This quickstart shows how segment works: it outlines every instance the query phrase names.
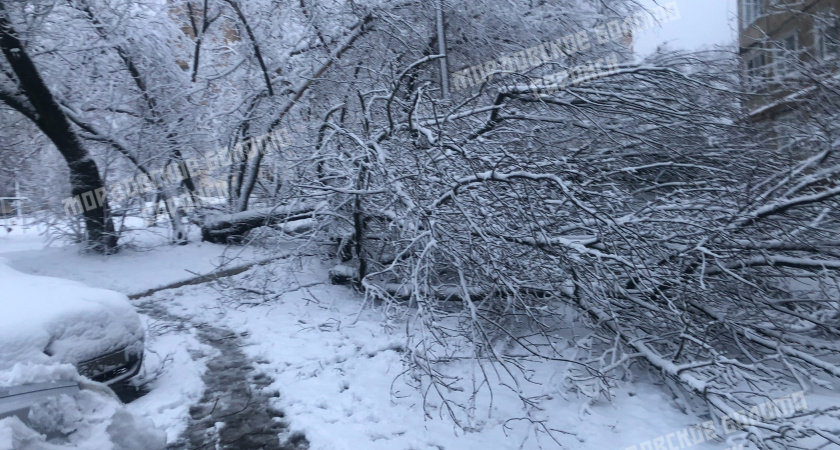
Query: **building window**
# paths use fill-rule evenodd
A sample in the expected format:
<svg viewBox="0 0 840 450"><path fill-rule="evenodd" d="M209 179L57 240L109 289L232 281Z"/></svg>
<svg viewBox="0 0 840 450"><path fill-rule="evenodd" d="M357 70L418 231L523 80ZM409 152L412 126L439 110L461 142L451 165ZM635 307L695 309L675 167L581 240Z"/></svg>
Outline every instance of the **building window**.
<svg viewBox="0 0 840 450"><path fill-rule="evenodd" d="M814 56L819 59L829 59L837 56L840 52L840 22L836 16L826 14L815 18L814 31Z"/></svg>
<svg viewBox="0 0 840 450"><path fill-rule="evenodd" d="M742 0L742 18L744 23L744 27L746 27L753 23L761 14L762 10L762 0Z"/></svg>
<svg viewBox="0 0 840 450"><path fill-rule="evenodd" d="M792 75L796 72L798 59L798 40L797 35L795 32L774 43L776 47L774 50L773 55L774 72L777 77L788 77Z"/></svg>
<svg viewBox="0 0 840 450"><path fill-rule="evenodd" d="M748 85L753 88L759 88L766 84L768 72L766 52L760 48L755 48L748 53L745 59L747 80Z"/></svg>

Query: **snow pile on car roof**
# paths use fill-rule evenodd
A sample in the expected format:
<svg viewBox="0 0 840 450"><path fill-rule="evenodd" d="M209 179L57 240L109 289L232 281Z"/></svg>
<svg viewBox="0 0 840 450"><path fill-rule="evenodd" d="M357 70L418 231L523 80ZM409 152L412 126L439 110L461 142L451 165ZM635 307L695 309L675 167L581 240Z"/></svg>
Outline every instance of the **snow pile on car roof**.
<svg viewBox="0 0 840 450"><path fill-rule="evenodd" d="M114 291L92 288L81 283L57 278L29 275L12 269L4 258L0 258L0 371L11 368L18 362L26 361L43 364L60 362L77 363L125 347L142 345L143 331L139 317L124 295Z"/></svg>
<svg viewBox="0 0 840 450"><path fill-rule="evenodd" d="M14 449L51 450L72 448L76 449L163 450L166 444L166 435L148 418L132 414L107 387L98 383L87 382L78 375L74 367L68 364L43 365L30 363L18 363L10 369L0 372L0 383L12 385L48 381L80 381L83 388L74 395L62 394L43 399L32 405L26 417L13 416L0 419L0 449Z"/></svg>

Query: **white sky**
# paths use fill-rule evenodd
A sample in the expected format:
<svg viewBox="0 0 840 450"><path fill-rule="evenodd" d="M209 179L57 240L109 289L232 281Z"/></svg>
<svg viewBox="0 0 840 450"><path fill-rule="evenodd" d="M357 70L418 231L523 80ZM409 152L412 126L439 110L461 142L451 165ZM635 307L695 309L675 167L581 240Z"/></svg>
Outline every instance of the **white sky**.
<svg viewBox="0 0 840 450"><path fill-rule="evenodd" d="M678 49L692 50L722 44L732 43L736 38L737 0L676 0L681 19L664 24L660 27L639 33L634 37L634 51L640 55L646 55L654 51L657 46L667 42L671 48ZM663 5L670 3L674 0L641 0L654 7L657 3Z"/></svg>

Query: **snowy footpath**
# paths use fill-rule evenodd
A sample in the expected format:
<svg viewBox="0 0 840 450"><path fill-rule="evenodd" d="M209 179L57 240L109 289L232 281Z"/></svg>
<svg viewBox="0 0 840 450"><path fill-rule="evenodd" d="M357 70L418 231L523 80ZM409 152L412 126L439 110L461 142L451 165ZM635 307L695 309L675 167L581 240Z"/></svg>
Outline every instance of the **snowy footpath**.
<svg viewBox="0 0 840 450"><path fill-rule="evenodd" d="M330 450L437 450L570 448L579 449L725 449L733 443L691 440L703 419L677 409L667 390L643 379L612 391L611 398L592 401L563 384L564 363L526 363L529 381L518 389L534 402L524 405L508 380L500 379L489 398L482 398L460 428L447 417L445 403L405 372L405 328L385 319L377 306L362 307L362 298L348 288L327 284L328 261L315 256L260 264L230 277L158 291L133 300L146 325L146 358L140 375L133 382L142 389L126 408L138 417L147 418L165 433L169 448L304 448ZM71 279L133 295L213 271L227 254L237 257L225 267L250 264L272 256L248 249L234 251L205 243L128 249L113 257L83 255L75 247L45 248L32 235L20 237L4 250L5 241L0 240L0 254L18 271ZM465 360L448 368L461 375L449 387L449 395L462 402L476 381L475 364Z"/></svg>

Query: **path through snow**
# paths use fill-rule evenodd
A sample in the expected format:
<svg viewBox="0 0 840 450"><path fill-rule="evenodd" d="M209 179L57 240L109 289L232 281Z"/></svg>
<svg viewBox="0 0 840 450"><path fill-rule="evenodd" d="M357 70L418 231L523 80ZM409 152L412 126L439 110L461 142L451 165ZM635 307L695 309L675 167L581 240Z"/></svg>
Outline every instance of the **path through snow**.
<svg viewBox="0 0 840 450"><path fill-rule="evenodd" d="M278 391L266 389L274 381L264 374L255 371L254 363L241 350L243 343L240 335L226 328L202 323L190 325L198 331L197 336L200 341L217 349L216 355L207 361L207 370L202 377L206 387L204 394L198 404L190 407L190 420L186 430L178 440L170 444L167 448L180 450L212 448L217 449L299 450L308 448L308 443L302 433L288 434L283 412L271 406L268 399L280 396ZM159 321L183 324L184 320L169 313L160 305L161 298L157 297L154 301L147 301L138 305L138 310Z"/></svg>

